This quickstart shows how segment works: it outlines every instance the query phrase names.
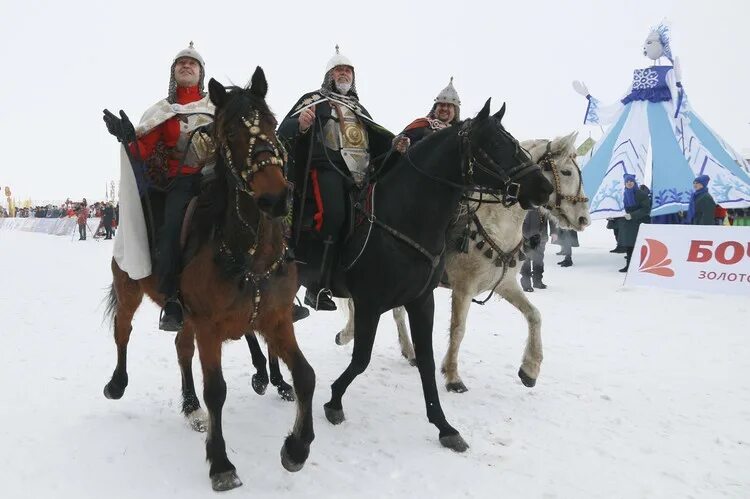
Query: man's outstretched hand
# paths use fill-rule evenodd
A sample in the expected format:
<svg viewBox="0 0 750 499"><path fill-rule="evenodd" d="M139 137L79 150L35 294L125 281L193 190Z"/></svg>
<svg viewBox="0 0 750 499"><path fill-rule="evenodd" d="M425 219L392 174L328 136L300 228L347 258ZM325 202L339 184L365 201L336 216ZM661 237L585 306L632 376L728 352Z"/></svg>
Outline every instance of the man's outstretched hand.
<svg viewBox="0 0 750 499"><path fill-rule="evenodd" d="M118 139L122 143L129 143L136 139L134 126L124 111L120 110L120 118L119 118L108 110L106 108L103 112L103 119L109 133Z"/></svg>

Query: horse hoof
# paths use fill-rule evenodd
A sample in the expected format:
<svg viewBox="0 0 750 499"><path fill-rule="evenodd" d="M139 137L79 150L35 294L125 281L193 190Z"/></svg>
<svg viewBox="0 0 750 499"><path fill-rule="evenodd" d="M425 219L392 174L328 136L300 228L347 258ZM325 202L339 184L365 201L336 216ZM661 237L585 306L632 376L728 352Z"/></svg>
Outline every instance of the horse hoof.
<svg viewBox="0 0 750 499"><path fill-rule="evenodd" d="M463 382L460 381L456 382L447 383L446 388L449 392L460 393L464 393L468 391L468 389L464 384Z"/></svg>
<svg viewBox="0 0 750 499"><path fill-rule="evenodd" d="M292 459L289 455L286 444L284 444L281 449L280 453L281 461L282 466L289 472L297 472L301 470L304 466L305 462L297 462Z"/></svg>
<svg viewBox="0 0 750 499"><path fill-rule="evenodd" d="M282 400L290 402L294 402L296 400L295 395L293 388L289 386L290 387L279 387L277 390L279 395Z"/></svg>
<svg viewBox="0 0 750 499"><path fill-rule="evenodd" d="M408 361L409 365L413 367L417 367L417 363L416 358L410 358L412 359L408 359Z"/></svg>
<svg viewBox="0 0 750 499"><path fill-rule="evenodd" d="M470 447L461 436L460 434L456 433L457 434L440 437L440 444L456 452L464 452Z"/></svg>
<svg viewBox="0 0 750 499"><path fill-rule="evenodd" d="M518 372L518 375L522 382L526 387L534 387L536 383L536 379L529 376L524 372L522 368L520 368Z"/></svg>
<svg viewBox="0 0 750 499"><path fill-rule="evenodd" d="M251 384L254 391L259 395L264 395L266 391L268 383L268 379L262 377L257 374L254 374L251 379Z"/></svg>
<svg viewBox="0 0 750 499"><path fill-rule="evenodd" d="M328 406L328 404L325 404L324 407L325 416L330 423L334 425L337 425L341 423L345 420L345 417L343 409L336 409Z"/></svg>
<svg viewBox="0 0 750 499"><path fill-rule="evenodd" d="M115 400L120 399L123 395L125 390L125 386L121 386L112 380L106 384L103 391L104 396L108 399Z"/></svg>
<svg viewBox="0 0 750 499"><path fill-rule="evenodd" d="M198 408L185 416L190 427L196 432L203 433L207 431L208 423L208 415L202 408Z"/></svg>
<svg viewBox="0 0 750 499"><path fill-rule="evenodd" d="M231 470L223 472L211 476L212 487L214 491L227 491L238 487L242 485L242 483L235 470Z"/></svg>

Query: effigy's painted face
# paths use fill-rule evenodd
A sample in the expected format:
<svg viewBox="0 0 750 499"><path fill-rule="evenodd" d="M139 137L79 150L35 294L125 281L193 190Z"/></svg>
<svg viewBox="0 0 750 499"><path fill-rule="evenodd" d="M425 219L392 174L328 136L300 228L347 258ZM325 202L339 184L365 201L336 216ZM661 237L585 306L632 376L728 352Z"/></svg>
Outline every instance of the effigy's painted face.
<svg viewBox="0 0 750 499"><path fill-rule="evenodd" d="M664 49L659 36L657 32L651 32L648 36L643 46L643 55L647 57L652 60L656 60L664 55Z"/></svg>

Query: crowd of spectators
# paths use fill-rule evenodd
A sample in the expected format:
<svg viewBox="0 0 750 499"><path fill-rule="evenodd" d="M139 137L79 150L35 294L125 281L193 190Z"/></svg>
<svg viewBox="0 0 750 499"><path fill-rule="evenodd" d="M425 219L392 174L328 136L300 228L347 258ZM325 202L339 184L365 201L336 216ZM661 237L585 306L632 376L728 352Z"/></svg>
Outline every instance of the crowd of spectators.
<svg viewBox="0 0 750 499"><path fill-rule="evenodd" d="M88 209L88 218L99 218L103 216L105 209L109 206L113 208L115 213L115 219L117 219L117 213L119 205L115 206L112 202L99 201L92 204L87 203L85 198L80 201L72 201L68 199L60 205L49 204L30 207L16 207L15 214L15 218L55 218L78 217L85 205ZM0 207L0 217L9 217L10 215L5 208Z"/></svg>

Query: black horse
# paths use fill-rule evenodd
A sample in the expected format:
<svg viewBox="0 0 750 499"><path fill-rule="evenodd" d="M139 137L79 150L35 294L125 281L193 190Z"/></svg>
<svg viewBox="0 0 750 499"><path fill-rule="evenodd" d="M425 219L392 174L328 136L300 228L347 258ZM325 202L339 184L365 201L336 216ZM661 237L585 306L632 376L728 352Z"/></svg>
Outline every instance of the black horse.
<svg viewBox="0 0 750 499"><path fill-rule="evenodd" d="M408 153L388 163L384 172L370 184L368 197L357 202L360 224L355 227L344 248L341 265L334 274L330 287L336 297L352 297L355 307L355 331L352 361L332 386L332 398L324 406L327 419L334 425L344 421L342 397L355 377L365 371L370 360L380 314L402 305L406 307L426 404L428 420L438 428L441 444L459 452L469 448L457 430L448 423L441 408L436 384L432 342L434 306L433 292L443 273L447 229L463 196L470 190L492 189L500 192L507 202L518 202L525 208L536 206L548 199L553 189L538 167L500 123L506 106L493 116L489 115L490 100L475 118L436 133L411 148ZM304 285L318 282L319 266L298 258L300 282ZM305 253L305 238L300 241L298 256Z"/></svg>

